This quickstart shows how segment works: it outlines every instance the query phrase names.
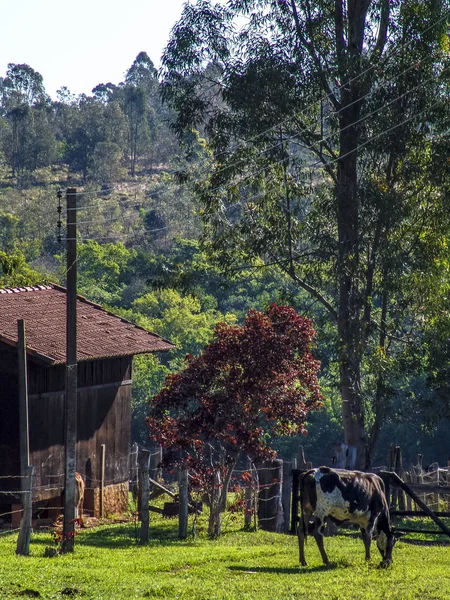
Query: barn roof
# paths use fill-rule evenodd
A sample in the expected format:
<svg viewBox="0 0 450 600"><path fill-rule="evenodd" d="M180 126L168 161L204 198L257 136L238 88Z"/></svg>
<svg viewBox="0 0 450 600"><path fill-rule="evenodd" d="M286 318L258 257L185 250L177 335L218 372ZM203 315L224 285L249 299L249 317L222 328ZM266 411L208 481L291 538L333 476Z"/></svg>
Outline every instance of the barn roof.
<svg viewBox="0 0 450 600"><path fill-rule="evenodd" d="M27 354L50 364L66 363L66 292L65 288L52 284L20 288L0 289L0 341L13 346L18 346L17 319L25 320ZM89 301L81 296L77 296L77 357L78 361L134 355L174 349L174 345L157 335L105 310L99 305Z"/></svg>

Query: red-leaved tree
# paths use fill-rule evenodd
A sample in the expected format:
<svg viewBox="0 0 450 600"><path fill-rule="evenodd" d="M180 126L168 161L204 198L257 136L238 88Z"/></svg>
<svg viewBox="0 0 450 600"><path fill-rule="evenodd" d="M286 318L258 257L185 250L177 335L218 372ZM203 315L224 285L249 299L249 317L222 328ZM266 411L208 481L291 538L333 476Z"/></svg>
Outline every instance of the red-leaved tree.
<svg viewBox="0 0 450 600"><path fill-rule="evenodd" d="M226 496L232 473L242 452L257 460L273 457L274 453L268 444L268 439L278 436L305 433L304 426L308 411L320 406L321 398L317 375L319 364L312 356L311 349L315 333L311 321L297 314L293 308L272 304L264 313L250 310L242 326L221 323L216 326L213 340L198 358L189 355L183 371L168 376L161 391L150 402L150 415L147 419L151 437L166 449L166 464L177 462L181 455L207 491L210 508L209 534L214 537L220 534L222 513L226 505Z"/></svg>

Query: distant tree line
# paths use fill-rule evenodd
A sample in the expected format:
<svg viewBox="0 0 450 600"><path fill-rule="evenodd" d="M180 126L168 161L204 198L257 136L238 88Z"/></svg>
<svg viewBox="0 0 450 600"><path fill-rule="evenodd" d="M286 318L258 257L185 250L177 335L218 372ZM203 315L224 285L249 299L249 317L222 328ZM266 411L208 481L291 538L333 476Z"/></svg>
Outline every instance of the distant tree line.
<svg viewBox="0 0 450 600"><path fill-rule="evenodd" d="M167 162L178 149L178 145L170 130L171 112L161 102L157 72L151 60L145 52L141 52L126 73L124 81L116 85L109 83L101 83L94 88L90 96L83 94L76 97L65 87L58 90L56 102L46 93L42 76L29 65L9 63L5 77L0 78L0 150L5 164L9 167L12 177L19 177L43 167L66 164L74 175L78 175L83 183L93 181L103 184L111 183L118 178L122 167L126 166L131 175L135 175L138 169L151 170L155 165Z"/></svg>

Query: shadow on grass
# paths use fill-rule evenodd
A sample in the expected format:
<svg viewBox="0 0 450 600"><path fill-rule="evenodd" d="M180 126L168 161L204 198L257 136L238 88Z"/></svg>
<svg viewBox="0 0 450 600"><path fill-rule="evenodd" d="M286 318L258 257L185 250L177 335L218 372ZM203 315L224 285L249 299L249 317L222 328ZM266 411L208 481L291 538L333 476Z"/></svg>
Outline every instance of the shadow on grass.
<svg viewBox="0 0 450 600"><path fill-rule="evenodd" d="M101 528L83 529L78 532L75 538L75 546L87 546L123 549L140 546L140 528L136 527L132 524L128 525L120 525L102 526ZM149 545L154 545L169 546L182 543L189 545L190 540L184 541L179 540L175 533L169 533L162 529L150 528L150 536ZM33 545L50 546L54 543L51 532L46 536L35 536L32 541Z"/></svg>
<svg viewBox="0 0 450 600"><path fill-rule="evenodd" d="M409 539L403 536L399 542L412 545L427 546L450 546L450 539L440 539L436 540L430 539L425 540L423 539Z"/></svg>
<svg viewBox="0 0 450 600"><path fill-rule="evenodd" d="M317 572L324 572L336 569L338 564L333 562L328 565L322 565L314 567L301 567L301 566L292 568L260 567L229 566L227 570L245 573L265 573L288 574L307 574Z"/></svg>

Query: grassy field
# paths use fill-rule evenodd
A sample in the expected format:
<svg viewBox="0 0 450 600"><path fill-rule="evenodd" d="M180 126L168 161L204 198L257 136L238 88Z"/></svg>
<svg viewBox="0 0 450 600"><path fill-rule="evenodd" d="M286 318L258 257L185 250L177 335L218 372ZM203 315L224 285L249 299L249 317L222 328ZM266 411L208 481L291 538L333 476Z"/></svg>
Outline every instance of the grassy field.
<svg viewBox="0 0 450 600"><path fill-rule="evenodd" d="M398 542L394 552L394 564L388 570L377 569L380 559L374 543L372 561L365 563L362 540L346 535L325 539L326 547L332 564L327 568L323 568L314 540L309 540L306 549L309 567L299 567L296 537L264 532L253 533L240 530L241 519L227 525L226 532L219 540L209 541L201 531L197 538L184 541L177 540L177 524L176 520L164 521L154 518L151 528L152 539L148 546L138 546L134 524L111 524L83 530L77 535L75 553L65 556L45 557L45 549L53 545L50 531L33 534L30 557L16 557L15 552L17 534L0 534L0 600L26 598L57 599L67 598L116 600L156 598L200 600L223 599L256 599L260 600L321 599L349 600L368 599L450 599L450 546L436 544L428 546L424 540L416 539L414 545L408 537Z"/></svg>

